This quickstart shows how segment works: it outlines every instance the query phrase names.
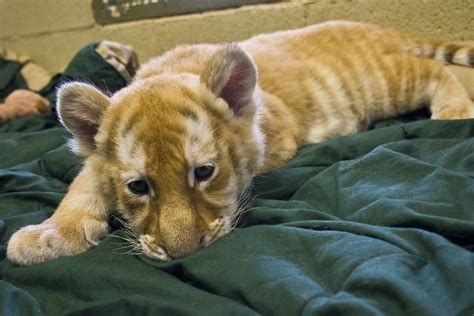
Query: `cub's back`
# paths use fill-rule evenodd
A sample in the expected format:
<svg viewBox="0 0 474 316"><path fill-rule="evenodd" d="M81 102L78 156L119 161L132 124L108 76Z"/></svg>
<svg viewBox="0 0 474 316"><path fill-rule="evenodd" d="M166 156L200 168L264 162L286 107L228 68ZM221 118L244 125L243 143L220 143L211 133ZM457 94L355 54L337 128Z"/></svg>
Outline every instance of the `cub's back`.
<svg viewBox="0 0 474 316"><path fill-rule="evenodd" d="M462 52L462 48L372 24L346 21L332 21L299 29L259 35L239 43L239 47L251 56L257 67L258 75L258 84L266 96L271 96L273 102L265 102L269 108L278 103L286 108L297 123L296 141L299 146L307 143L319 142L331 137L355 132L365 128L374 120L399 114L413 109L404 105L426 102L426 94L422 92L429 89L429 84L438 80L440 63L434 62L422 62L425 58L434 59L446 63L455 62L460 58L462 65L470 55ZM143 78L168 72L186 72L200 75L207 61L223 45L219 44L203 44L197 45L181 46L145 64L137 75L137 80Z"/></svg>

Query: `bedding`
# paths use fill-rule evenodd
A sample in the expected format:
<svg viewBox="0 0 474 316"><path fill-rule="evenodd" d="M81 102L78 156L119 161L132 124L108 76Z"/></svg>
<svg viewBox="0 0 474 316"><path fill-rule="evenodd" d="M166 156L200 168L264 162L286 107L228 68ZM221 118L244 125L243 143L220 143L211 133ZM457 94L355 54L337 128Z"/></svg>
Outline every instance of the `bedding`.
<svg viewBox="0 0 474 316"><path fill-rule="evenodd" d="M255 178L247 210L240 218L237 229L211 246L190 256L168 262L158 262L145 257L130 254L130 249L120 238L127 234L116 220L111 219L112 232L95 248L76 256L62 258L29 267L18 267L6 260L5 251L9 237L22 226L39 223L51 215L79 170L83 159L67 150L67 134L51 113L16 120L0 127L0 315L169 315L173 314L222 315L398 315L405 314L428 315L474 315L474 120L430 121L424 111L377 123L370 131L333 139L324 143L305 147L288 164ZM56 76L40 93L54 103L54 92L60 81L77 79L86 80L112 93L125 85L130 76L123 74L128 62L111 64L97 51L98 42L81 49L63 74Z"/></svg>

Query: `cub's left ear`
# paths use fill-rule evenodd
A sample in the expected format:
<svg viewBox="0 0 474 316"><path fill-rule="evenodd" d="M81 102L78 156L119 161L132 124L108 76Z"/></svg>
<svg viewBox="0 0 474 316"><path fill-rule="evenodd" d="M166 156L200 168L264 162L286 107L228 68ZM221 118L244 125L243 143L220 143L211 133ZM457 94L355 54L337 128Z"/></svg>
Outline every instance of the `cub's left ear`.
<svg viewBox="0 0 474 316"><path fill-rule="evenodd" d="M243 113L245 108L251 104L253 94L255 89L257 78L257 72L254 64L248 55L236 44L229 44L215 53L207 63L203 72L199 79L217 96L225 100L234 114L238 115Z"/></svg>
<svg viewBox="0 0 474 316"><path fill-rule="evenodd" d="M74 151L82 155L87 156L94 152L96 145L94 139L102 120L103 114L110 103L110 98L91 85L77 82L64 84L58 91L57 103L58 115L63 125L74 137L71 146Z"/></svg>

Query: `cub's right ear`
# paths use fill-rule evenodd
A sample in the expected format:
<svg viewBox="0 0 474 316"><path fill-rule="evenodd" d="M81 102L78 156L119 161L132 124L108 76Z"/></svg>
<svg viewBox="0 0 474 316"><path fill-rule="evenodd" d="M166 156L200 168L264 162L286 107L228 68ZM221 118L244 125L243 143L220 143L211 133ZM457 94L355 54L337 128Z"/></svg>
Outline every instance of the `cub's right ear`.
<svg viewBox="0 0 474 316"><path fill-rule="evenodd" d="M86 156L92 154L96 147L94 139L102 120L103 114L105 110L110 104L110 99L96 88L88 84L75 82L65 84L58 90L57 97L57 110L59 118L64 127L74 136L71 146L74 152Z"/></svg>

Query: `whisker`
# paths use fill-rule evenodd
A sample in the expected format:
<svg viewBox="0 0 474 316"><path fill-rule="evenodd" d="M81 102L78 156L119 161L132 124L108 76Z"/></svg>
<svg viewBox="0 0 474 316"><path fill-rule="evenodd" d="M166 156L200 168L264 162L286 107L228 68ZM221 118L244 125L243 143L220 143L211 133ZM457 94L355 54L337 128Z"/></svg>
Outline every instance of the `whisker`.
<svg viewBox="0 0 474 316"><path fill-rule="evenodd" d="M245 184L241 194L235 206L233 206L232 213L230 220L231 226L230 224L230 229L233 230L236 228L241 218L245 213L249 212L252 208L248 207L255 201L256 197L252 193L251 188L253 184L252 180L251 180Z"/></svg>
<svg viewBox="0 0 474 316"><path fill-rule="evenodd" d="M143 249L139 248L141 249L133 249L125 253L126 254L131 255L131 254L135 255L139 255L144 253Z"/></svg>
<svg viewBox="0 0 474 316"><path fill-rule="evenodd" d="M139 253L143 253L143 250L141 244L137 242L134 243L131 243L125 246L125 247L118 248L115 250L120 250L122 249L127 250L121 254Z"/></svg>
<svg viewBox="0 0 474 316"><path fill-rule="evenodd" d="M128 255L132 256L137 255L141 255L144 253L142 252L114 252L116 251L112 252L119 255Z"/></svg>
<svg viewBox="0 0 474 316"><path fill-rule="evenodd" d="M111 235L107 235L109 236L113 238L114 238L124 241L129 242L127 241L131 241L135 240L133 238L129 238L121 236L110 234Z"/></svg>
<svg viewBox="0 0 474 316"><path fill-rule="evenodd" d="M121 246L114 249L114 253L125 255L140 255L144 253L142 246L139 240L139 235L133 231L130 225L122 219L116 216L113 217L124 227L125 236L122 236L111 234L108 235L120 241L121 242L116 245Z"/></svg>
<svg viewBox="0 0 474 316"><path fill-rule="evenodd" d="M128 245L128 247L123 247L114 249L114 252L118 254L125 254L136 253L143 252L142 249L141 249L136 246Z"/></svg>
<svg viewBox="0 0 474 316"><path fill-rule="evenodd" d="M118 217L114 215L114 218L124 227L126 231L132 235L134 237L138 239L139 238L139 234L138 234L134 231L133 230L129 223L128 223L119 217Z"/></svg>
<svg viewBox="0 0 474 316"><path fill-rule="evenodd" d="M117 250L123 250L121 249L129 250L131 247L132 249L136 247L135 246L131 244L126 244L128 245L123 245L122 247L118 247L114 249Z"/></svg>

